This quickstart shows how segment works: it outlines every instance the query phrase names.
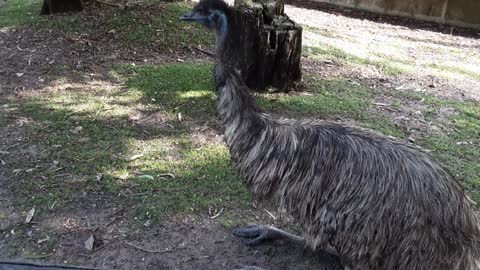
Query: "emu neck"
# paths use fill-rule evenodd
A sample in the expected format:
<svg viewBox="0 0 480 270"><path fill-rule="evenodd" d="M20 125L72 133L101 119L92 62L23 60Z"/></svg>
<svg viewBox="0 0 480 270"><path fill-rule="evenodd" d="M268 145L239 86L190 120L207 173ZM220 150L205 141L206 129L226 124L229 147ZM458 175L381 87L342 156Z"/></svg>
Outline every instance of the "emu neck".
<svg viewBox="0 0 480 270"><path fill-rule="evenodd" d="M260 134L261 130L265 127L265 120L255 103L254 99L249 93L238 73L235 71L227 68L225 76L220 76L217 81L218 87L218 112L225 129L225 137L228 147L234 147L238 146L238 143L249 142L253 142L256 135ZM216 72L219 72L222 67L220 65L216 67ZM223 79L225 81L219 81Z"/></svg>
<svg viewBox="0 0 480 270"><path fill-rule="evenodd" d="M253 97L250 95L249 90L239 72L236 68L236 63L231 63L230 51L234 48L235 42L234 37L230 37L228 32L216 31L216 54L217 56L215 64L215 86L218 96L218 112L225 128L225 137L228 145L232 147L239 139L247 137L251 138L258 134L265 124L263 119Z"/></svg>

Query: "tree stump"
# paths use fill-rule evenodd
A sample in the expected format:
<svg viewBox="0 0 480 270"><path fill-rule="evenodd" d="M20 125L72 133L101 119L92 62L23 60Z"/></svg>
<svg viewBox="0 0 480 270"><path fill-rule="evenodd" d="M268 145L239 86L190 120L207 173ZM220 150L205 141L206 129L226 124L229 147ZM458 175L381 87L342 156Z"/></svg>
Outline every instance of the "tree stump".
<svg viewBox="0 0 480 270"><path fill-rule="evenodd" d="M83 9L83 5L82 0L44 0L43 3L40 14L43 15L47 15L56 13L75 12L82 11Z"/></svg>
<svg viewBox="0 0 480 270"><path fill-rule="evenodd" d="M284 12L284 2L280 0L235 0L235 8L234 17L240 31L240 42L232 45L230 54L240 69L247 85L254 90L261 91L271 87L281 91L286 91L301 79L301 67L300 62L302 46L302 27L297 24L288 17Z"/></svg>

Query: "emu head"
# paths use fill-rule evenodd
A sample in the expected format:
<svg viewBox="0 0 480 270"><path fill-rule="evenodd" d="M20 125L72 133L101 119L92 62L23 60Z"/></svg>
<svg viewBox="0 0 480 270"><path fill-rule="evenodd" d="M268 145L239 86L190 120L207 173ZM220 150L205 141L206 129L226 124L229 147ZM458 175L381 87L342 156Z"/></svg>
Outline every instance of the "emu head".
<svg viewBox="0 0 480 270"><path fill-rule="evenodd" d="M209 29L213 31L218 37L223 37L227 34L228 30L228 18L230 13L230 9L226 3L222 0L202 0L189 12L180 18L181 20L195 22L205 26Z"/></svg>

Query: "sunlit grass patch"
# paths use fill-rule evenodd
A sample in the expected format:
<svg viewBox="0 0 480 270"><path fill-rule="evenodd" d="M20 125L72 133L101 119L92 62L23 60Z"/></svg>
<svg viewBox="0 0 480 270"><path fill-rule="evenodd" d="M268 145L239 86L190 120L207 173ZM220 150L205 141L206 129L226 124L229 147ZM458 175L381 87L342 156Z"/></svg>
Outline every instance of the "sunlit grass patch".
<svg viewBox="0 0 480 270"><path fill-rule="evenodd" d="M238 176L234 171L231 164L229 152L225 146L213 146L197 149L188 147L179 152L181 159L168 161L160 159L152 159L144 164L141 172L153 178L139 176L131 183L137 183L140 195L135 197L135 201L140 202L136 208L139 215L149 218L158 218L162 213L181 212L193 212L204 211L210 208L218 209L225 208L246 208L251 199L248 192ZM159 173L172 173L176 178L169 177Z"/></svg>
<svg viewBox="0 0 480 270"><path fill-rule="evenodd" d="M126 87L117 88L83 85L61 86L68 83L61 80L52 85L51 90L33 95L20 106L21 112L32 120L28 127L34 138L31 142L42 146L43 157L50 164L32 172L36 180L18 183L18 199L24 206L37 206L40 214L55 205L61 207L80 199L87 194L105 193L116 194L132 206L138 216L157 220L166 214L207 212L212 207L216 209L246 207L251 200L249 194L232 167L228 150L225 146L216 144L199 146L194 144L189 129L184 122L175 116L181 111L186 119L197 120L211 118L215 109L210 64L182 64L156 67L119 67L113 72L118 78L123 77L126 81ZM138 125L130 117L141 111L144 117L161 114L166 119L168 125Z"/></svg>
<svg viewBox="0 0 480 270"><path fill-rule="evenodd" d="M287 94L265 94L259 95L260 99L259 102L262 108L277 113L281 113L288 117L303 117L307 116L320 118L340 116L349 117L360 117L364 115L372 97L372 93L366 88L357 84L341 79L327 79L315 76L309 76L305 78L305 88L303 92Z"/></svg>
<svg viewBox="0 0 480 270"><path fill-rule="evenodd" d="M212 65L209 63L202 63L198 64L175 64L157 67L153 66L122 66L117 69L118 72L128 77L127 82L128 87L142 93L147 101L157 105L172 113L181 113L192 119L204 119L214 115L216 107L212 76Z"/></svg>
<svg viewBox="0 0 480 270"><path fill-rule="evenodd" d="M469 66L471 67L461 67L457 65L437 64L431 64L427 67L434 69L436 72L448 77L458 78L459 77L465 77L471 79L480 81L480 69L477 65L477 67Z"/></svg>

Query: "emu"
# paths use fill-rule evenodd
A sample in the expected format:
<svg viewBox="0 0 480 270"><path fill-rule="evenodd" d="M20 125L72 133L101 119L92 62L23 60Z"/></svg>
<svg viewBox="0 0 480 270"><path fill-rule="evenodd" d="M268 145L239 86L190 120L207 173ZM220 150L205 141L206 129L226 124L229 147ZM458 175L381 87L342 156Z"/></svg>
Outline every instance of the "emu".
<svg viewBox="0 0 480 270"><path fill-rule="evenodd" d="M240 42L231 8L221 0L201 0L182 20L196 22L212 30L216 36L215 87L218 97L218 114L223 124L226 144L229 148L234 165L252 193L259 199L275 201L292 215L301 228L303 238L269 226L255 225L234 230L235 235L249 239L247 244L256 245L268 240L284 238L316 249L327 250L338 255L346 269L363 270L470 270L479 269L480 248L480 231L474 207L459 183L446 169L418 147L368 130L326 122L305 122L277 120L261 112L235 67L235 63L230 63L227 46ZM243 269L259 269L255 267L247 267Z"/></svg>

